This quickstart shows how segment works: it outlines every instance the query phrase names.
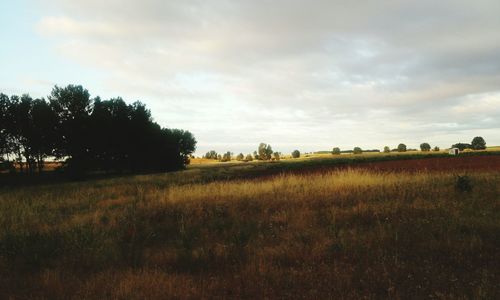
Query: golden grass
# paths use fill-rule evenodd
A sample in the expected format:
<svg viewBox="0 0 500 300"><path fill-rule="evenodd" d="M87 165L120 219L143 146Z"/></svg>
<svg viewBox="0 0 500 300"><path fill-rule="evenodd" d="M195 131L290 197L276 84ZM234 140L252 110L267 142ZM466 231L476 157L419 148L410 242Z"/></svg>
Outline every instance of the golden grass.
<svg viewBox="0 0 500 300"><path fill-rule="evenodd" d="M456 176L449 173L379 173L362 170L347 170L305 175L285 175L247 180L216 181L204 184L191 181L201 170L190 170L166 175L151 175L20 189L4 190L0 195L0 271L0 298L90 299L241 298L442 298L494 298L498 297L500 229L500 174L492 172L474 172L469 174L474 189L469 194L455 190Z"/></svg>

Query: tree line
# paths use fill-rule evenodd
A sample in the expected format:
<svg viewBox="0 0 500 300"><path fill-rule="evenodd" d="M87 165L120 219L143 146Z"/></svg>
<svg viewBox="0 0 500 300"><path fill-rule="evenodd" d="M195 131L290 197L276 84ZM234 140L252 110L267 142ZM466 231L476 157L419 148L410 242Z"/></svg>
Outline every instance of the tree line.
<svg viewBox="0 0 500 300"><path fill-rule="evenodd" d="M273 152L271 145L264 143L260 143L257 150L253 154L247 154L246 156L242 153L240 153L234 158L238 161L267 160L279 160L283 155L279 152ZM481 150L486 149L486 141L481 137L475 137L470 144L464 143L458 143L451 146L451 148L459 148L462 152L464 149ZM345 153L360 154L370 152L382 152L377 149L364 150L359 147L354 147L353 150L342 150L338 147L334 147L331 151L319 151L313 153L320 154L326 154L330 153L334 155L338 155ZM214 150L209 150L202 158L217 160L223 162L231 161L233 157L233 153L229 151L223 154L219 154ZM407 148L406 144L401 143L396 146L398 147L391 149L388 145L383 148L383 153L397 152L418 151L417 149ZM429 143L425 142L420 144L420 151L425 152L433 151L437 152L441 150L437 145L432 148ZM302 155L298 149L291 152L291 158L298 158Z"/></svg>
<svg viewBox="0 0 500 300"><path fill-rule="evenodd" d="M55 86L47 100L43 98L34 99L27 94L21 96L0 94L0 165L14 173L34 174L42 172L47 158L62 161L65 173L74 176L80 176L92 171L117 172L136 172L167 171L180 169L189 163L189 157L195 151L196 141L191 132L178 129L163 128L153 120L149 109L142 103L138 101L128 105L121 97L103 100L99 97L91 98L89 92L80 85L69 85L65 87Z"/></svg>
<svg viewBox="0 0 500 300"><path fill-rule="evenodd" d="M272 145L264 143L260 143L256 151L253 152L253 154L247 154L246 157L243 153L239 153L235 158L239 161L246 161L261 160L265 161L272 160L280 160L282 156L282 152L276 152L272 150ZM233 157L233 152L227 151L226 153L220 154L213 150L209 150L202 158L216 160L223 162L231 161Z"/></svg>

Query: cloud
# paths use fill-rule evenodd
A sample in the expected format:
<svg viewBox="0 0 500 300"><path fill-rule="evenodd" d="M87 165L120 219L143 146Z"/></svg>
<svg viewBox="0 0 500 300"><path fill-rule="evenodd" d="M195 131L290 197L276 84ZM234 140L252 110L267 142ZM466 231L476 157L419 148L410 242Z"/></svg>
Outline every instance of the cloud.
<svg viewBox="0 0 500 300"><path fill-rule="evenodd" d="M499 113L500 85L500 19L497 15L500 5L499 1L420 1L416 2L382 1L349 2L341 1L165 1L155 0L133 1L108 1L46 0L47 14L38 22L37 30L42 36L55 41L57 51L73 60L107 74L100 94L118 93L128 98L141 98L151 106L156 119L164 125L185 128L193 131L200 141L200 152L219 144L220 150L249 151L248 146L265 140L287 151L306 145L312 150L337 145L344 147L379 147L404 139L417 145L426 138L445 147L460 134L481 133L482 129L492 132L500 129L495 117ZM500 145L498 134L484 138ZM51 14L52 8L57 8L58 14Z"/></svg>

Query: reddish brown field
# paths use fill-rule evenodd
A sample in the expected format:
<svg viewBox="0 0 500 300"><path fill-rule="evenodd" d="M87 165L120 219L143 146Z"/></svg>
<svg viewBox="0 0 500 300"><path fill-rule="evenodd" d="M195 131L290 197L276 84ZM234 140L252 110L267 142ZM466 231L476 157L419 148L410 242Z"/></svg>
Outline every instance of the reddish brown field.
<svg viewBox="0 0 500 300"><path fill-rule="evenodd" d="M352 168L358 168L382 171L500 171L500 156L464 156L460 157L439 157L419 159L370 162L363 163L358 165L350 166Z"/></svg>

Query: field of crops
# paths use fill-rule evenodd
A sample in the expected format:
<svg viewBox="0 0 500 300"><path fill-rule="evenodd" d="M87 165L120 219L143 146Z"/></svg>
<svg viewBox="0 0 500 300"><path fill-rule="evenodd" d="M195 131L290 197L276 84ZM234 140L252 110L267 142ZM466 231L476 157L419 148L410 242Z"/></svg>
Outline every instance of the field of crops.
<svg viewBox="0 0 500 300"><path fill-rule="evenodd" d="M262 164L221 164L193 167L181 172L0 189L0 298L76 299L213 298L373 298L499 299L500 292L500 156L493 154L486 156L439 157L397 160L391 159L330 162L322 159Z"/></svg>

